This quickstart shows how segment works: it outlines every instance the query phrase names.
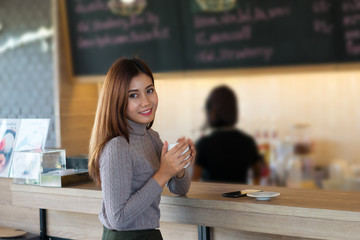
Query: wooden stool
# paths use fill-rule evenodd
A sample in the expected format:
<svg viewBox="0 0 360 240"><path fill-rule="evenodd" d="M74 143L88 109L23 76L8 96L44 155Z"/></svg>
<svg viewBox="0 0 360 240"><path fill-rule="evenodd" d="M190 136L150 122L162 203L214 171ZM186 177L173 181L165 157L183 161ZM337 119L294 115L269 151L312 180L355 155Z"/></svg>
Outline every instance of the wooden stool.
<svg viewBox="0 0 360 240"><path fill-rule="evenodd" d="M36 240L40 239L40 236L35 234L28 233L24 231L11 228L4 227L0 227L0 239L4 239L19 240Z"/></svg>

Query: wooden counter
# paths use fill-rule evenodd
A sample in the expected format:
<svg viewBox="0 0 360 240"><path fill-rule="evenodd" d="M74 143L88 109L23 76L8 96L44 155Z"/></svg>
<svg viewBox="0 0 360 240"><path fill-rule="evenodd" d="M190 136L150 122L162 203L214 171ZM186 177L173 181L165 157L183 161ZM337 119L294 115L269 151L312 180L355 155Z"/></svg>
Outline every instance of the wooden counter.
<svg viewBox="0 0 360 240"><path fill-rule="evenodd" d="M187 196L174 196L165 189L160 203L161 213L161 229L165 239L197 239L197 225L213 227L211 234L212 239L240 239L266 239L332 239L336 240L359 239L360 233L360 192L344 192L317 190L294 189L286 188L193 182ZM93 184L86 184L65 188L50 188L13 184L11 188L13 205L17 206L48 209L49 235L54 236L81 239L91 236L97 240L101 235L101 225L97 218L101 205L101 190ZM250 188L279 192L281 195L268 201L259 201L253 198L245 197L235 199L222 197L220 193L239 190ZM79 226L90 235L75 235L76 230Z"/></svg>

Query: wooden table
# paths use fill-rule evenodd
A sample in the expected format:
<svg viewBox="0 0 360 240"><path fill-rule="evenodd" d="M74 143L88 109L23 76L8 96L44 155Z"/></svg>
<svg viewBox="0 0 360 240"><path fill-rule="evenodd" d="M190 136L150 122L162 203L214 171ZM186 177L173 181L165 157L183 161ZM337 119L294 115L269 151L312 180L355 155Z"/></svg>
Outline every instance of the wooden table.
<svg viewBox="0 0 360 240"><path fill-rule="evenodd" d="M267 239L332 239L337 240L360 239L360 192L345 192L258 186L208 183L193 182L187 196L175 196L164 189L160 204L161 212L162 231L165 239L197 239L197 225L212 227L211 239L241 239ZM80 239L86 235L75 236L75 230L61 230L59 221L70 221L75 228L80 221L88 221L88 223L80 226L92 236L96 235L95 240L101 235L101 225L97 226L98 222L97 215L100 211L102 197L100 189L93 184L85 184L64 188L48 188L44 187L13 184L11 188L12 192L13 204L19 206L46 209L54 211L48 217L50 225L50 235L60 237L76 238ZM260 201L250 197L232 198L225 198L220 195L224 192L234 191L248 188L279 192L280 196L267 201ZM185 238L181 238L180 233L186 233Z"/></svg>

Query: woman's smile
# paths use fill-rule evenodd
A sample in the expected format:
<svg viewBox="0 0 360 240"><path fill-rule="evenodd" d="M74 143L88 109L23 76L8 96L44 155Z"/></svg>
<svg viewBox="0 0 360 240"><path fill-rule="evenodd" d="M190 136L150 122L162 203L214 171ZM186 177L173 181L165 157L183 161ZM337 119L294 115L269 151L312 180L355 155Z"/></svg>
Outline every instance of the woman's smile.
<svg viewBox="0 0 360 240"><path fill-rule="evenodd" d="M139 113L142 115L147 116L151 115L152 111L152 109L148 109Z"/></svg>

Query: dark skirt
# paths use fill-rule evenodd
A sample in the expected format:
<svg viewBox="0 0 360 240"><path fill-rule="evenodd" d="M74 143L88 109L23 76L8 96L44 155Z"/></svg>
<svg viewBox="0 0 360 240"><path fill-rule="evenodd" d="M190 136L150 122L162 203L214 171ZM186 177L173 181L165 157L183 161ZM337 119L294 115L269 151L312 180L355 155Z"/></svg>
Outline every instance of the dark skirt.
<svg viewBox="0 0 360 240"><path fill-rule="evenodd" d="M159 230L157 229L144 230L124 231L120 231L110 230L103 226L103 229L102 240L163 240L162 236Z"/></svg>

